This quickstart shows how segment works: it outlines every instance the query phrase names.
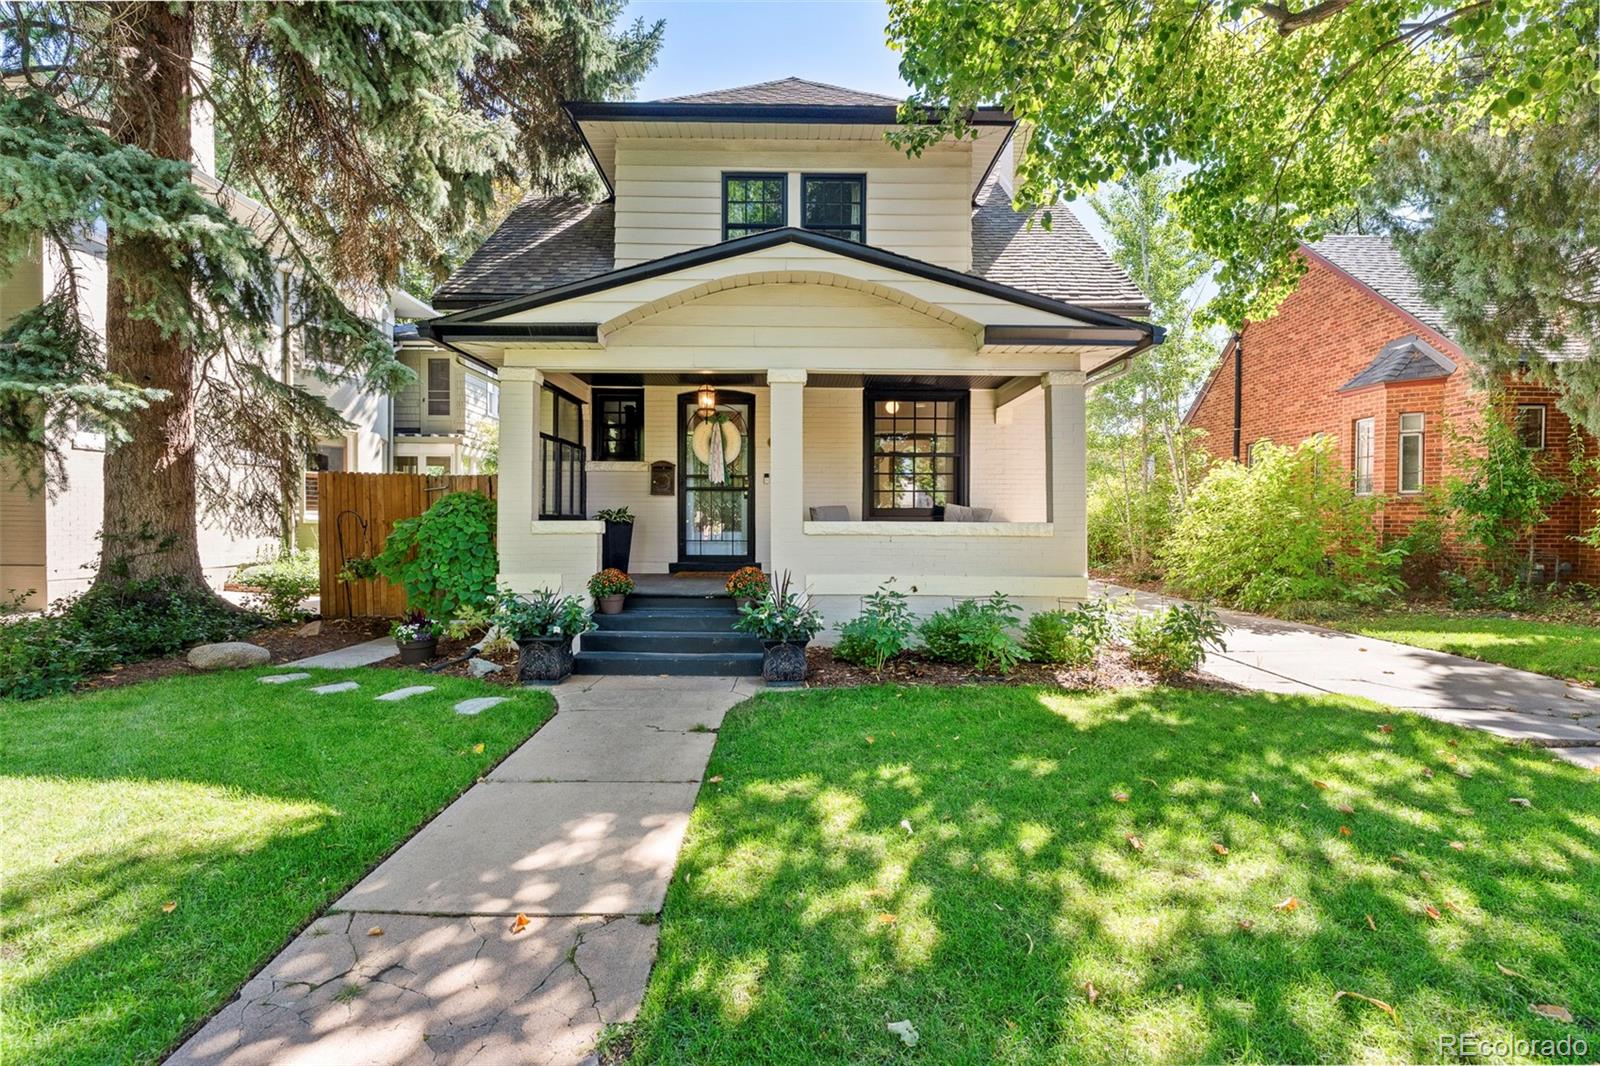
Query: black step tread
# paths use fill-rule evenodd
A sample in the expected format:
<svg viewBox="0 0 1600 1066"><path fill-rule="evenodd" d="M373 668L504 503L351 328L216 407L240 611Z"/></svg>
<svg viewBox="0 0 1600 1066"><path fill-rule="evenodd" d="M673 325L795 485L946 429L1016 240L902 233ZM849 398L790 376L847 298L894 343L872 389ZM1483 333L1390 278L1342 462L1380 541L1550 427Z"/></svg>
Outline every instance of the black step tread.
<svg viewBox="0 0 1600 1066"><path fill-rule="evenodd" d="M763 656L761 652L734 652L710 654L683 654L659 652L601 651L583 651L574 656L574 674L608 674L699 676L751 676L761 674Z"/></svg>
<svg viewBox="0 0 1600 1066"><path fill-rule="evenodd" d="M671 631L607 629L594 631L584 636L582 642L583 650L696 653L759 652L762 646L756 638L731 630L689 630Z"/></svg>
<svg viewBox="0 0 1600 1066"><path fill-rule="evenodd" d="M738 616L732 613L679 611L627 611L614 615L595 615L594 619L599 630L610 632L709 632L731 632Z"/></svg>

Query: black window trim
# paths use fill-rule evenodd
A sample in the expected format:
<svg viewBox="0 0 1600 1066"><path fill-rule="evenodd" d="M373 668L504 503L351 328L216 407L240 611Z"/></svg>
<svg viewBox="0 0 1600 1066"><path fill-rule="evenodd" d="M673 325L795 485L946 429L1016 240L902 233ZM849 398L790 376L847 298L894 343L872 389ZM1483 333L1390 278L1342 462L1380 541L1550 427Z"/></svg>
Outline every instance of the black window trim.
<svg viewBox="0 0 1600 1066"><path fill-rule="evenodd" d="M729 240L728 201L728 187L730 181L758 179L763 180L778 180L782 190L780 201L780 217L778 223L763 228L759 233L786 228L789 224L788 215L788 173L780 171L723 171L721 178L721 206L722 240ZM748 229L752 227L748 224L742 224L739 228Z"/></svg>
<svg viewBox="0 0 1600 1066"><path fill-rule="evenodd" d="M538 501L541 521L581 521L587 517L587 449L584 443L584 401L575 395L546 381L541 388L556 397L568 400L576 406L579 421L576 440L558 436L553 433L539 432L540 453L536 461ZM543 506L546 498L544 479L545 467L543 449L548 442L578 449L576 467L580 483L578 487L578 512L572 515L546 512ZM562 497L560 476L564 467L557 463L557 487L551 498L558 499ZM553 410L552 429L560 424ZM537 426L539 415L537 411L535 415Z"/></svg>
<svg viewBox="0 0 1600 1066"><path fill-rule="evenodd" d="M970 423L971 389L943 389L920 386L875 385L863 389L862 510L863 520L886 521L936 521L935 508L923 509L879 510L874 505L873 476L874 403L881 400L943 400L956 402L956 499L951 502L963 505L968 504L971 457Z"/></svg>
<svg viewBox="0 0 1600 1066"><path fill-rule="evenodd" d="M855 227L822 226L814 227L806 225L806 184L809 179L825 179L854 180L859 184L861 191L861 220L860 227L861 239L858 243L864 246L867 242L867 181L868 175L864 172L825 172L809 171L801 173L799 193L800 216L799 220L800 228L823 235L837 237L840 230L851 230Z"/></svg>
<svg viewBox="0 0 1600 1066"><path fill-rule="evenodd" d="M608 462L642 462L644 454L645 408L645 390L641 387L595 387L590 390L592 407L590 460ZM606 400L637 399L639 412L637 444L637 454L631 458L616 458L606 454L604 434L606 423L604 415Z"/></svg>

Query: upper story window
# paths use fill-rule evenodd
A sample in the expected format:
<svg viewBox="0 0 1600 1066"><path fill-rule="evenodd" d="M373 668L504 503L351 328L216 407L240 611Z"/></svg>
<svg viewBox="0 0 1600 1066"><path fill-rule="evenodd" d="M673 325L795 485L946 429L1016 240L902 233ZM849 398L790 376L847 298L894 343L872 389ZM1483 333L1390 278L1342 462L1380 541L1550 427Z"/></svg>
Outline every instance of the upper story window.
<svg viewBox="0 0 1600 1066"><path fill-rule="evenodd" d="M451 412L451 379L450 360L446 358L429 358L427 370L427 411L430 416L448 416Z"/></svg>
<svg viewBox="0 0 1600 1066"><path fill-rule="evenodd" d="M594 436L592 458L601 461L641 461L643 456L644 394L642 389L593 389L592 396L594 411Z"/></svg>
<svg viewBox="0 0 1600 1066"><path fill-rule="evenodd" d="M1423 487L1423 464L1425 417L1422 413L1404 413L1399 416L1399 471L1398 488L1400 493L1413 494L1421 492Z"/></svg>
<svg viewBox="0 0 1600 1066"><path fill-rule="evenodd" d="M1353 490L1356 495L1367 495L1373 492L1374 459L1375 449L1375 425L1374 418L1357 419L1354 423L1353 442Z"/></svg>
<svg viewBox="0 0 1600 1066"><path fill-rule="evenodd" d="M724 239L732 239L786 226L787 179L784 174L730 174L723 175L724 227Z"/></svg>
<svg viewBox="0 0 1600 1066"><path fill-rule="evenodd" d="M802 223L804 228L865 244L865 196L866 176L862 174L848 175L804 175L801 180L802 190Z"/></svg>
<svg viewBox="0 0 1600 1066"><path fill-rule="evenodd" d="M1516 419L1516 433L1522 444L1530 450L1543 450L1546 446L1546 409L1544 404L1525 404L1517 406Z"/></svg>

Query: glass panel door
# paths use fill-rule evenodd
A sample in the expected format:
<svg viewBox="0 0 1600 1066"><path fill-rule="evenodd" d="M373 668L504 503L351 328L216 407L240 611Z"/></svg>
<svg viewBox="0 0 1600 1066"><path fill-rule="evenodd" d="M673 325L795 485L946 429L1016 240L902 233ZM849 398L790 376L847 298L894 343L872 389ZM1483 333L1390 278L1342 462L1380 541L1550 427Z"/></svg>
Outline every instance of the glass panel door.
<svg viewBox="0 0 1600 1066"><path fill-rule="evenodd" d="M729 569L754 562L754 400L750 395L719 390L715 408L702 409L694 392L680 398L680 520L679 547L680 564Z"/></svg>

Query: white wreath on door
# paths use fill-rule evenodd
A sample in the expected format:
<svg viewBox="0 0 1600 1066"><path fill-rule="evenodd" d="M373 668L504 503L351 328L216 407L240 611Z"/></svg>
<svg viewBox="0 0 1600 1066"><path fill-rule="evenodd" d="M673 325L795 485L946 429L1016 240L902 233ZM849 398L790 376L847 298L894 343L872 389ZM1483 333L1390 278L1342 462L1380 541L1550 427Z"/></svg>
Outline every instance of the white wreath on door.
<svg viewBox="0 0 1600 1066"><path fill-rule="evenodd" d="M699 423L692 432L691 446L695 457L703 464L710 464L710 452L711 432L714 426L720 425L723 436L723 461L726 466L731 467L742 451L742 434L731 418L719 423L706 420Z"/></svg>

